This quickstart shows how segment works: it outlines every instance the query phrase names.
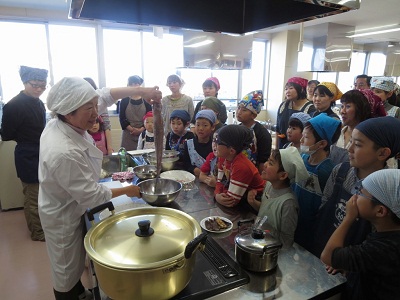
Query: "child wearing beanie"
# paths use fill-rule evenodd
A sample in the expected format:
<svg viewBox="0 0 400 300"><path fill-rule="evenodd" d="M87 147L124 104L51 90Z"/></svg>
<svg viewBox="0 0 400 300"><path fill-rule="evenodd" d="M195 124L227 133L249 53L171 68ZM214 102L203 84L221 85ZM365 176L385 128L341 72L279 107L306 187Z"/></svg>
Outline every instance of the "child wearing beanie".
<svg viewBox="0 0 400 300"><path fill-rule="evenodd" d="M247 204L247 195L244 194L249 190L254 190L261 195L265 183L254 164L241 152L245 149L252 143L253 139L251 131L246 127L239 125L228 125L221 128L218 132L218 136L216 141L217 147L217 156L220 158L218 162L218 171L217 182L215 190L215 198L218 203L227 207L232 207L238 205L242 198L245 205Z"/></svg>
<svg viewBox="0 0 400 300"><path fill-rule="evenodd" d="M206 158L212 151L212 136L215 129L216 115L212 110L200 110L196 115L196 134L193 139L186 140L184 150L183 161L184 169L192 173L196 176L200 176L200 169L206 160Z"/></svg>

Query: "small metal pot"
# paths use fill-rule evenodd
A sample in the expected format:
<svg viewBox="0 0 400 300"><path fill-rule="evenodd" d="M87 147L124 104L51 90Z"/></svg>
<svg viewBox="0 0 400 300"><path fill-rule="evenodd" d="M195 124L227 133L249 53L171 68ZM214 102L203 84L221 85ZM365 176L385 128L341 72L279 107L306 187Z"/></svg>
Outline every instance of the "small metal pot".
<svg viewBox="0 0 400 300"><path fill-rule="evenodd" d="M141 300L168 299L173 297L185 288L191 278L195 263L196 250L204 245L207 235L201 233L201 228L197 221L184 212L168 208L145 207L128 210L115 214L112 202L108 202L89 211L87 216L94 226L94 214L106 208L111 210L112 215L91 228L85 236L84 245L87 252L93 263L100 288L112 299L125 300Z"/></svg>
<svg viewBox="0 0 400 300"><path fill-rule="evenodd" d="M239 233L235 238L235 251L236 261L246 269L255 272L266 272L275 268L277 264L279 250L283 245L269 234L269 233L262 230L253 228L248 233L240 233L240 221L239 223Z"/></svg>

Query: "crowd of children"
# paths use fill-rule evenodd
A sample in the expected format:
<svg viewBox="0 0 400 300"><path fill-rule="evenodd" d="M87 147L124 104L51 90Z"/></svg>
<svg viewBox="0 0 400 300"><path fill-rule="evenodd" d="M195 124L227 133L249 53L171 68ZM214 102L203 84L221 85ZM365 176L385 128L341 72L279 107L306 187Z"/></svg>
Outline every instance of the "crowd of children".
<svg viewBox="0 0 400 300"><path fill-rule="evenodd" d="M344 95L333 82L316 83L312 102L306 99L307 80L299 77L289 79L285 89L286 99L278 110L277 147L273 150L271 135L256 119L264 103L262 91L253 91L245 95L238 103L236 114L239 125L225 125L226 115L218 98L219 82L215 77L208 78L203 85L205 99L197 105L194 115L192 106L187 107L187 97L179 92L184 82L180 77L171 75L166 82L173 94L164 98L166 130L165 150L178 150L180 158L178 168L188 171L199 177L199 181L214 189L215 200L220 207L247 209L260 217L268 216L265 228L282 243L284 249L291 247L295 242L323 260L330 273L346 271L347 286L343 294L344 299L383 299L395 299L400 292L398 268L400 258L400 170L389 169L400 156L400 109L388 103L393 94L394 82L388 77L372 77L371 89L347 91ZM143 118L145 130L139 135L138 149L154 149L153 116L150 110ZM100 118L89 132L105 155L110 153ZM342 105L339 116L333 105L338 99Z"/></svg>

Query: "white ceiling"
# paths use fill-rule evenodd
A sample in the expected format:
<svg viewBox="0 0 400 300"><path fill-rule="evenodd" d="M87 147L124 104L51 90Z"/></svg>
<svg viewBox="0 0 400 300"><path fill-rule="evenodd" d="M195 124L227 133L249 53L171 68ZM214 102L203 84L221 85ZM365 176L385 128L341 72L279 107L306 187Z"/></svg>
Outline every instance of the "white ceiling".
<svg viewBox="0 0 400 300"><path fill-rule="evenodd" d="M361 5L360 9L336 15L315 20L307 21L304 26L306 27L328 22L337 23L356 27L356 31L372 28L396 24L399 28L400 24L400 0L361 0ZM38 9L55 10L64 11L68 15L69 5L71 0L0 0L0 6L19 7ZM360 38L355 38L355 42L361 44L361 43L384 42L388 41L400 43L400 31L395 32L376 35L372 35ZM266 33L278 32L284 30L299 30L299 24L282 26L273 29L265 30ZM374 31L377 29L373 29L369 31ZM1 7L0 10L1 15Z"/></svg>

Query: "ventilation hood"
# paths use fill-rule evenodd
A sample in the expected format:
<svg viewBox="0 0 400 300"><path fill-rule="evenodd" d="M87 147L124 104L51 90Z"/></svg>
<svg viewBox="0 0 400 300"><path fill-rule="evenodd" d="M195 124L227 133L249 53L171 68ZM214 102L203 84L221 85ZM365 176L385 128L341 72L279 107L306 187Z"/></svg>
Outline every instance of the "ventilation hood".
<svg viewBox="0 0 400 300"><path fill-rule="evenodd" d="M352 51L352 39L345 36L354 31L356 27L332 23L325 23L320 25L305 27L302 39L303 46L298 53L298 66L297 71L328 72L347 72L350 70L350 66Z"/></svg>
<svg viewBox="0 0 400 300"><path fill-rule="evenodd" d="M302 22L335 14L346 12L352 9L358 9L360 5L358 0L266 0L159 0L72 0L68 17L78 19L103 20L115 22L143 25L152 25L218 32L242 34L281 25L292 24L296 22Z"/></svg>

